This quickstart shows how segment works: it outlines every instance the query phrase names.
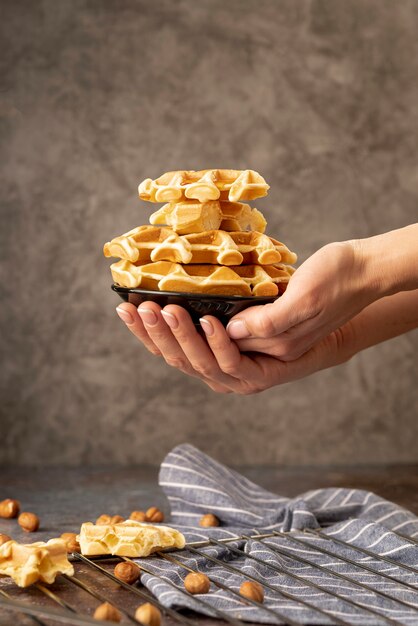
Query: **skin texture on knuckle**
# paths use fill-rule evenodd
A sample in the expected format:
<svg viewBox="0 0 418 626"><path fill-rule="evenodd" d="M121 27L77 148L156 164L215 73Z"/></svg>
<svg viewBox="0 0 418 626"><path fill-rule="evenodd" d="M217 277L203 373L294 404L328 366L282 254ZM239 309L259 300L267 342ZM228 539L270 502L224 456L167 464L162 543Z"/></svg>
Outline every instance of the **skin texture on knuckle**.
<svg viewBox="0 0 418 626"><path fill-rule="evenodd" d="M185 331L184 330L181 326L181 323L179 327L179 328L174 331L175 338L176 338L179 344L183 346L187 346L193 343L194 339L195 338L191 338L189 332Z"/></svg>
<svg viewBox="0 0 418 626"><path fill-rule="evenodd" d="M163 345L168 342L167 341L167 330L163 328L154 328L148 332L149 336L152 341L156 343L156 344Z"/></svg>
<svg viewBox="0 0 418 626"><path fill-rule="evenodd" d="M238 353L235 358L231 358L220 365L221 369L224 373L235 377L239 377L240 369L240 357Z"/></svg>
<svg viewBox="0 0 418 626"><path fill-rule="evenodd" d="M188 372L189 368L188 365L184 359L180 357L174 357L166 356L165 359L166 363L171 367L178 369L184 372Z"/></svg>
<svg viewBox="0 0 418 626"><path fill-rule="evenodd" d="M262 389L251 383L244 383L240 390L238 391L239 395L245 395L243 396L249 395L253 395L262 391Z"/></svg>
<svg viewBox="0 0 418 626"><path fill-rule="evenodd" d="M252 324L253 328L253 335L263 338L267 338L271 337L275 335L275 325L272 316L275 312L267 307L270 305L266 305L263 310L255 319Z"/></svg>
<svg viewBox="0 0 418 626"><path fill-rule="evenodd" d="M316 341L311 336L307 335L299 338L295 338L288 341L283 342L282 347L280 351L280 355L277 355L281 360L286 361L293 361L298 359L308 352L312 346Z"/></svg>
<svg viewBox="0 0 418 626"><path fill-rule="evenodd" d="M213 375L213 370L212 366L208 363L196 363L192 364L193 369L202 377L211 379Z"/></svg>

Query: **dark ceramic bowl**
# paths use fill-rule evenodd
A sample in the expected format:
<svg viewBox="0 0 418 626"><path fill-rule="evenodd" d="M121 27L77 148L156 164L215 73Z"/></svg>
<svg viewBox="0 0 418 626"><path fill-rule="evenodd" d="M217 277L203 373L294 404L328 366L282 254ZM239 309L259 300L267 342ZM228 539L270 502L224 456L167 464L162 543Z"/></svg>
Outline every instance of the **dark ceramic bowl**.
<svg viewBox="0 0 418 626"><path fill-rule="evenodd" d="M225 326L234 315L251 306L270 303L276 300L278 296L255 297L209 295L194 293L188 293L135 289L131 289L113 284L112 289L125 301L133 304L138 307L142 302L149 301L156 302L160 307L164 307L169 304L175 304L183 307L188 311L194 323L199 326L199 318L205 315L211 315L217 317Z"/></svg>

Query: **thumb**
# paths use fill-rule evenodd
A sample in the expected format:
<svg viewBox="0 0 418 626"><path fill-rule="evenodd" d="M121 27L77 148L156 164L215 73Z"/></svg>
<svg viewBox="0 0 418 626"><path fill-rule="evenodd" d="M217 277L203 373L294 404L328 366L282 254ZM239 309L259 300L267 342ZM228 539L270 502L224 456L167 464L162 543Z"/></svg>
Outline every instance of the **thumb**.
<svg viewBox="0 0 418 626"><path fill-rule="evenodd" d="M268 338L279 334L285 331L294 325L294 306L292 306L292 298L285 298L286 293L273 303L259 306L250 307L240 313L231 320L227 326L226 330L230 338L235 339L242 339L252 337Z"/></svg>

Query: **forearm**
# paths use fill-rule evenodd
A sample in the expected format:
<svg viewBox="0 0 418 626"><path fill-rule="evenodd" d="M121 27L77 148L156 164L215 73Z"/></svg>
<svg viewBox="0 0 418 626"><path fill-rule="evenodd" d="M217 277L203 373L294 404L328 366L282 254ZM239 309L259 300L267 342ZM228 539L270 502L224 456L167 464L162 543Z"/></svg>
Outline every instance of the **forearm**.
<svg viewBox="0 0 418 626"><path fill-rule="evenodd" d="M347 342L347 358L367 348L405 333L418 328L418 289L413 291L403 291L391 296L382 298L365 308L342 329L344 334L350 338Z"/></svg>
<svg viewBox="0 0 418 626"><path fill-rule="evenodd" d="M399 292L418 289L418 223L366 239L356 240L351 242L361 258L363 279L365 289L375 290L377 298L395 294Z"/></svg>

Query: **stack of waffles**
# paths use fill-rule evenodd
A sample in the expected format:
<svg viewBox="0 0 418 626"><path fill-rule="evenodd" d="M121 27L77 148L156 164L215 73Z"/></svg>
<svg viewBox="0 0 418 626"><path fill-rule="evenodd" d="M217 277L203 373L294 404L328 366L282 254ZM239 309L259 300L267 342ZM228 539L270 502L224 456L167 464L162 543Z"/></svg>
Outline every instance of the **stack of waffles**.
<svg viewBox="0 0 418 626"><path fill-rule="evenodd" d="M263 177L255 171L223 170L214 169L199 171L178 171L166 173L154 180L146 179L138 186L139 196L144 201L166 203L150 216L150 224L137 227L105 244L104 255L121 259L110 266L114 282L122 287L175 292L199 293L230 296L275 296L283 293L294 270L292 265L298 258L284 244L264 234L267 223L262 213L245 202L267 195L269 187Z"/></svg>

